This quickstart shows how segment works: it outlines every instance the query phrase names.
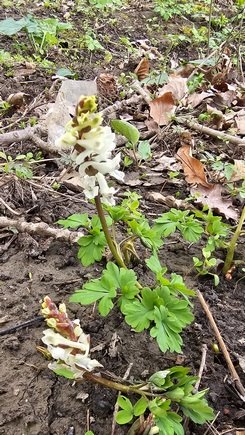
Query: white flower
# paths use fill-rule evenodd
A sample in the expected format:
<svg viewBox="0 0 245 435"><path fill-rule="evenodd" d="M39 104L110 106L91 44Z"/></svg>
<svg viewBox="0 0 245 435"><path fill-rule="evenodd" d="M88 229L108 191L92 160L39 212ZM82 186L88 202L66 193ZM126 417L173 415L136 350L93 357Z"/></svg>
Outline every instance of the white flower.
<svg viewBox="0 0 245 435"><path fill-rule="evenodd" d="M76 162L79 166L83 162L85 158L94 154L99 154L103 158L110 157L111 151L116 147L115 138L115 134L111 132L111 128L107 126L105 127L99 127L92 129L88 132L83 134L82 138L79 140L77 140L77 144L84 148L84 151L77 156Z"/></svg>
<svg viewBox="0 0 245 435"><path fill-rule="evenodd" d="M99 192L99 186L95 184L97 180L96 176L91 176L85 175L83 176L85 177L81 178L81 182L84 189L84 193L87 199L91 199L95 198L98 194Z"/></svg>
<svg viewBox="0 0 245 435"><path fill-rule="evenodd" d="M47 349L50 353L52 357L55 361L49 364L49 368L50 368L54 371L64 368L71 370L75 377L82 377L82 368L88 371L92 371L96 367L103 367L97 360L90 359L89 355L90 343L88 335L84 334L78 322L76 321L77 325L76 328L78 333L80 327L80 333L77 341L73 341L66 338L61 335L53 330L49 329L44 331L44 336L41 340L47 345ZM79 351L74 353L74 350Z"/></svg>
<svg viewBox="0 0 245 435"><path fill-rule="evenodd" d="M44 337L42 337L42 342L48 346L66 346L67 348L78 349L84 353L82 354L88 355L89 351L90 344L89 341L89 336L88 336L82 332L78 339L78 341L73 341L68 339L64 337L60 334L51 329L46 329L48 330L44 330Z"/></svg>
<svg viewBox="0 0 245 435"><path fill-rule="evenodd" d="M81 176L82 177L86 175L87 175L86 170L88 167L92 167L102 174L105 175L105 174L109 174L114 177L120 180L122 180L124 176L124 173L118 170L120 166L120 162L121 156L119 152L113 159L105 159L101 158L101 156L97 156L93 159L80 164L79 168L79 172ZM100 160L99 159L98 157L100 157ZM77 164L77 159L76 162Z"/></svg>

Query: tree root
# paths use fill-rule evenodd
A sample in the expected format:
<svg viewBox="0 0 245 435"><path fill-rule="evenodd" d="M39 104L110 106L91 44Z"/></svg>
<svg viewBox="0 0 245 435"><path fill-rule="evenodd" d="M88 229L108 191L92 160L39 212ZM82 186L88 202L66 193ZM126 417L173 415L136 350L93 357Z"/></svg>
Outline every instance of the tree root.
<svg viewBox="0 0 245 435"><path fill-rule="evenodd" d="M0 219L0 228L9 228L14 227L18 231L22 233L27 233L30 235L37 235L43 237L53 237L54 239L64 241L73 244L77 242L80 238L84 236L83 232L73 232L67 229L59 229L50 227L49 225L43 222L39 223L30 223L23 220L17 219L11 219L7 217L2 216Z"/></svg>

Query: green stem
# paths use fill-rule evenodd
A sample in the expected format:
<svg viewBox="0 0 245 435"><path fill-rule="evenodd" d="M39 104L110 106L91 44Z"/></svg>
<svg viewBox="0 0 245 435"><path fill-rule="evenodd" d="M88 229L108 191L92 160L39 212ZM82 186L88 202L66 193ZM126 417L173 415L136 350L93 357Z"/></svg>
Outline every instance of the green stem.
<svg viewBox="0 0 245 435"><path fill-rule="evenodd" d="M119 250L116 243L112 238L108 227L106 221L100 197L99 195L95 197L95 202L98 214L106 239L107 243L112 254L118 265L124 268L126 268L126 266L121 255L120 256Z"/></svg>
<svg viewBox="0 0 245 435"><path fill-rule="evenodd" d="M157 396L152 393L145 391L141 390L138 388L134 386L129 386L113 381L107 379L94 374L92 372L84 371L83 374L83 378L92 382L95 383L102 385L107 388L114 389L121 392L126 394L131 393L140 394L138 395L145 396L153 397Z"/></svg>
<svg viewBox="0 0 245 435"><path fill-rule="evenodd" d="M236 230L229 244L225 261L222 272L224 273L222 274L226 274L230 268L232 264L236 246L237 241L240 235L245 218L245 207L244 205L242 213L239 220Z"/></svg>

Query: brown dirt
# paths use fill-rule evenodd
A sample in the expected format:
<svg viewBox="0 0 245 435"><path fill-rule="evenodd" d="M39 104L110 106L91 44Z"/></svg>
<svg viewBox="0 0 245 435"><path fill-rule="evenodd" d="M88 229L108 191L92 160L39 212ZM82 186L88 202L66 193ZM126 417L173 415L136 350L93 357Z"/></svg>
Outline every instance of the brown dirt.
<svg viewBox="0 0 245 435"><path fill-rule="evenodd" d="M199 303L195 301L195 321L183 334L184 346L182 355L163 354L148 333L135 334L124 322L121 313L115 308L107 318L101 318L94 307L82 307L67 302L75 288L79 288L90 275L97 276L101 270L101 264L84 269L77 259L77 248L60 242L1 231L0 236L0 331L39 316L40 302L46 294L57 302L66 301L71 317L80 317L83 330L91 335L91 349L102 343L102 350L93 352L93 356L101 362L107 371L122 377L130 363L134 363L130 375L133 380L145 379L151 373L178 364L190 366L196 375L199 369L202 344L206 343L208 347L206 367L201 382L201 388L209 388L208 401L218 415L215 425L220 434L229 429L232 435L236 434L236 428L245 426L245 410L230 381L228 369L221 354L216 354L211 350L215 339ZM84 435L90 421L90 429L97 435L110 435L114 408L117 396L115 392L85 383L73 385L70 381L55 376L47 367L47 362L35 347L40 345L44 323L37 322L31 326L13 332L1 337L0 362L0 435ZM192 256L197 255L196 247L185 244L166 244L161 251L161 262L167 265L169 272L181 273L192 288L199 288L205 295L239 374L243 376L237 358L244 353L244 309L245 295L244 280L238 281L243 275L236 274L232 282L222 280L217 288L213 286L213 281L208 279L198 280L189 274L192 264ZM60 190L67 198L42 189L3 174L1 178L1 197L14 209L21 212L27 220L34 222L41 220L50 224L75 212L93 210L92 206L85 205L82 195L70 193L64 186ZM125 47L117 53L109 67L104 61L104 55L100 53L90 55L86 50L74 51L71 40L69 46L71 57L67 61L67 52L61 47L51 49L45 59L54 61L57 67L66 66L75 71L78 78L93 78L99 72L105 69L120 72L120 63L127 54ZM118 41L119 36L127 36L133 39L151 38L153 33L145 25L145 16L152 16L152 8L139 10L131 7L115 14L118 21L116 27L108 20L99 34L102 43L104 35L108 34L113 42ZM46 93L52 83L51 76L54 71L47 71L38 66L35 73L21 82L14 76L13 69L4 67L0 79L0 92L3 99L11 93L19 91L29 93L31 85L33 98L43 92L47 102L49 97ZM27 1L21 10L21 17L31 10L35 15L44 17L48 12ZM33 150L33 143L13 145L4 150L13 155ZM56 164L48 163L35 175L57 176L59 172ZM173 150L177 135L167 132L160 150ZM196 50L184 44L175 50L184 58L195 57ZM159 50L164 51L167 45L162 31L158 28L154 35ZM206 433L207 426L199 427L189 423L186 434L199 435ZM158 216L166 209L144 200L145 209ZM164 178L157 188L167 194L174 194L176 186L166 184ZM6 113L2 125L18 120L22 113ZM28 44L25 36L21 34L14 42L27 44L25 56L31 56L32 50ZM15 10L10 7L0 14L0 18L11 17L20 18ZM132 55L132 60L124 65L125 72L133 71L139 59ZM112 356L110 346L114 333L117 334L116 352ZM226 148L228 157L239 158L240 151ZM220 152L219 145L209 141L206 148ZM239 259L244 255L244 240L237 249ZM1 37L2 43L11 50L11 39ZM116 435L127 434L127 428L116 427ZM73 19L80 25L85 16L81 12ZM139 264L137 271L140 277L146 273L143 266ZM12 216L0 203L0 212ZM52 10L52 16L62 17L62 13ZM113 50L113 43L107 42L105 48ZM179 196L185 197L184 187L180 188ZM145 197L147 189L142 188L138 191ZM136 11L139 16L136 22L133 17ZM12 53L21 51L14 46ZM30 114L23 119L27 122ZM221 259L225 253L219 252Z"/></svg>

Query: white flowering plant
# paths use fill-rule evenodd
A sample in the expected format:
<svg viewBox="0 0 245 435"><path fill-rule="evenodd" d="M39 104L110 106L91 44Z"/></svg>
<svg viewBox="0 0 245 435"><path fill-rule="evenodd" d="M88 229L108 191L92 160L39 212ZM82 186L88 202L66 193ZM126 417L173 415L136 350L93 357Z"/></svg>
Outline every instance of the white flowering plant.
<svg viewBox="0 0 245 435"><path fill-rule="evenodd" d="M172 273L169 279L166 275L167 269L161 265L158 256L158 250L163 244L162 224L156 223L152 225L139 210L139 195L131 192L120 204L116 204L115 197L116 189L109 184L108 177L122 181L124 176L120 169L120 153L114 154L116 150L115 135L108 126L102 126L102 116L97 111L95 97L81 97L77 106L74 118L67 124L65 133L56 143L60 150L70 149L72 161L79 171L81 183L86 199L95 203L97 214L91 217L87 214L75 214L64 220L57 222L67 228L77 228L81 226L88 232L78 241L79 249L78 255L83 265L87 266L101 260L107 244L112 255L99 278L89 280L70 297L70 301L86 305L98 302L98 311L104 317L117 305L124 316L126 322L136 333L148 329L151 336L155 338L161 351L181 352L182 340L181 334L184 327L194 320L189 299L196 293L186 287L181 276ZM196 378L188 375L189 369L182 367L168 369L154 375L145 384L126 385L107 379L93 372L104 368L98 361L91 359L89 354L90 342L89 338L81 329L79 320L70 321L63 303L58 309L47 296L42 305L42 313L51 329L44 331L43 342L47 347L47 352L53 360L49 366L55 373L74 380L85 379L125 393L139 394L141 398L134 404L126 396L119 396L118 403L120 410L116 419L119 424L129 423L136 417L143 416L147 410L148 417L143 422L142 433L159 433L163 435L184 435L181 416L174 411L181 409L182 413L200 424L213 418L213 413L204 398L205 391L193 395L193 384ZM148 269L155 277L155 284L151 287L140 282L135 271L129 268L141 260L134 245L137 238L151 256L144 262ZM127 232L126 236L119 244L116 240L116 225L120 221Z"/></svg>
<svg viewBox="0 0 245 435"><path fill-rule="evenodd" d="M40 349L52 360L48 366L55 374L77 381L86 380L119 391L120 393L138 395L141 399L132 401L127 397L120 394L118 398L118 404L119 410L116 416L117 424L126 424L138 418L135 422L146 433L169 435L184 435L184 429L182 425L182 415L187 416L195 422L201 424L213 418L213 411L208 405L204 397L206 390L193 394L193 385L198 378L188 375L189 369L179 366L154 373L147 382L134 384L118 382L117 377L113 380L105 378L103 373L94 373L95 370L103 370L103 365L90 357L90 337L83 332L78 319L73 321L69 319L65 304L56 305L47 295L43 300L41 312L46 320L48 328L43 333L42 342L46 345L47 350Z"/></svg>

